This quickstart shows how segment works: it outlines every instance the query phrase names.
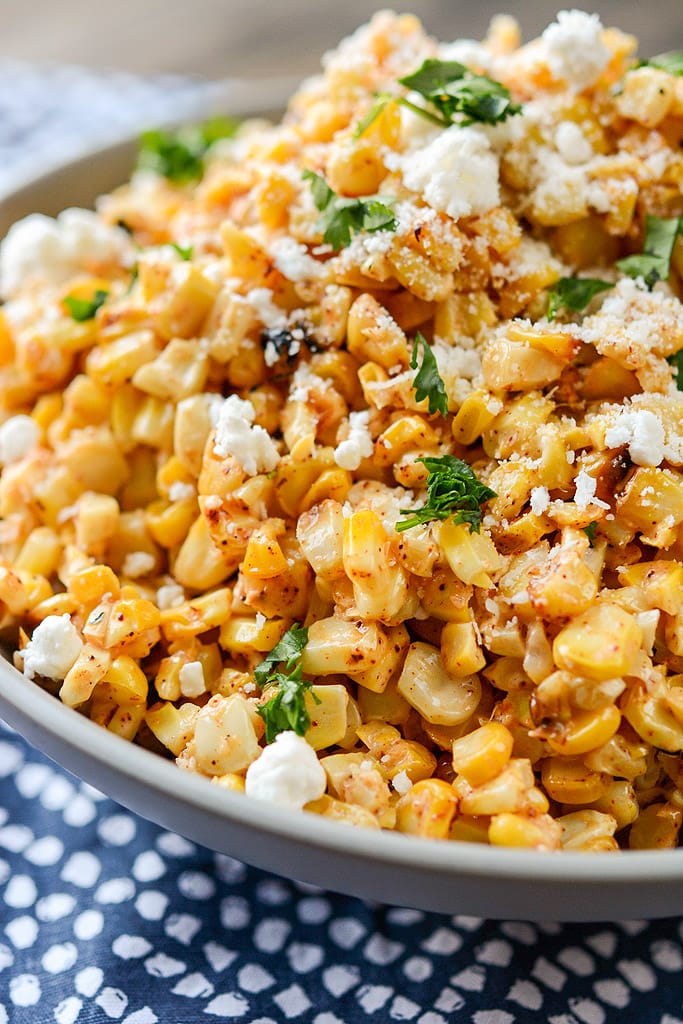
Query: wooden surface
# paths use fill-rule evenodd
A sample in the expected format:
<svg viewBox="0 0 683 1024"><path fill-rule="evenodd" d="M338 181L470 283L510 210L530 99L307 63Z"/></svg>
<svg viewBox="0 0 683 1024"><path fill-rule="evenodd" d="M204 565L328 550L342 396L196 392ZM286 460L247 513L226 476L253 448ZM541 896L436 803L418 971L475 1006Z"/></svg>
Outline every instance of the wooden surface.
<svg viewBox="0 0 683 1024"><path fill-rule="evenodd" d="M325 0L155 0L118 0L114 3L91 0L0 0L0 56L45 61L75 62L91 66L134 71L195 73L211 77L307 74L317 70L320 54L386 4L347 0L331 4ZM410 9L420 16L429 30L441 38L482 37L491 15L502 9L514 14L522 25L525 39L536 35L553 17L557 7L572 7L571 0L551 4L534 0L407 0L399 9ZM643 55L683 47L683 0L597 0L584 6L599 12L605 24L614 24L639 36Z"/></svg>

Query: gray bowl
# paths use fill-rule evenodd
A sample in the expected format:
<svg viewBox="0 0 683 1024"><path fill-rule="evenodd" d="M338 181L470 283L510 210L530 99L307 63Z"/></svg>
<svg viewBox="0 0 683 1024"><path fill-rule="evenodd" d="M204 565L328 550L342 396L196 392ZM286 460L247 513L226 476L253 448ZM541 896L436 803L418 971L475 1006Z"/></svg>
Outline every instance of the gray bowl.
<svg viewBox="0 0 683 1024"><path fill-rule="evenodd" d="M206 846L275 873L359 897L419 909L503 919L589 921L663 917L683 913L683 850L607 854L547 853L417 839L393 833L350 828L319 817L253 801L210 784L206 779L180 770L175 765L102 729L25 679L12 665L0 658L0 715L46 755L133 811ZM132 138L84 156L29 183L0 202L0 237L14 220L36 211L52 214L69 205L89 206L97 196L126 180L133 163L136 143ZM252 104L235 100L228 109L238 115L255 110Z"/></svg>

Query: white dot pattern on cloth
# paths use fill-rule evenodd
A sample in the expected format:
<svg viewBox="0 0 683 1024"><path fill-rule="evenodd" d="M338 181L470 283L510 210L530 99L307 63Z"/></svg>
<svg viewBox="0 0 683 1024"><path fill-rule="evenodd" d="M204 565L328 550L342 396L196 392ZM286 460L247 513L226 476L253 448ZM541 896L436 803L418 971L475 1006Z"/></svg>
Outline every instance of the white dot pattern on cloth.
<svg viewBox="0 0 683 1024"><path fill-rule="evenodd" d="M413 1021L419 1024L608 1024L683 1024L683 927L677 920L579 926L485 921L469 916L447 917L399 907L385 908L269 876L138 818L53 765L0 725L0 1024L91 1024L117 1020L124 1024L237 1019L249 1024L353 1024ZM0 194L21 176L109 136L195 108L199 99L214 96L211 85L176 78L142 79L126 74L97 75L79 68L38 68L0 59Z"/></svg>
<svg viewBox="0 0 683 1024"><path fill-rule="evenodd" d="M412 1021L416 1024L535 1024L607 1024L629 1020L644 1024L683 1024L683 926L674 920L579 926L486 921L471 917L449 917L398 907L385 908L273 877L205 849L122 810L55 768L42 773L43 759L22 740L0 725L0 813L4 871L0 873L0 1024L33 1024L36 1019L65 1024L117 1021L127 1024L154 1024L158 1021L241 1020L248 1024L293 1021L297 1024L352 1024ZM74 802L82 794L94 807L94 816L75 833L59 795L69 792Z"/></svg>

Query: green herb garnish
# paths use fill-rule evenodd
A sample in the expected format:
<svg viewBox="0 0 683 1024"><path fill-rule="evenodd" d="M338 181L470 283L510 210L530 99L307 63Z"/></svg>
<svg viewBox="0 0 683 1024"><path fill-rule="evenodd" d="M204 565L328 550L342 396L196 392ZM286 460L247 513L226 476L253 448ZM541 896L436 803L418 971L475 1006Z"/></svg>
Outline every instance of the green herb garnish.
<svg viewBox="0 0 683 1024"><path fill-rule="evenodd" d="M141 137L137 165L138 169L151 170L177 184L182 184L196 181L202 177L205 169L204 159L209 148L220 139L233 137L240 123L232 118L215 118L201 124L183 127L177 130L153 130L145 132Z"/></svg>
<svg viewBox="0 0 683 1024"><path fill-rule="evenodd" d="M668 363L674 368L674 376L678 390L683 392L683 348L676 353L667 358Z"/></svg>
<svg viewBox="0 0 683 1024"><path fill-rule="evenodd" d="M73 319L78 322L84 322L93 319L100 307L104 304L109 293L105 290L98 289L95 292L92 299L82 299L72 295L66 296L63 300L64 305Z"/></svg>
<svg viewBox="0 0 683 1024"><path fill-rule="evenodd" d="M438 457L425 457L418 459L428 470L427 487L427 499L423 507L416 509L401 509L401 514L412 518L397 523L395 529L399 532L431 521L452 519L457 524L468 524L473 532L480 532L482 518L481 505L497 495L493 490L481 483L467 463L451 454Z"/></svg>
<svg viewBox="0 0 683 1024"><path fill-rule="evenodd" d="M372 196L350 198L338 196L329 186L324 178L309 169L303 171L302 177L310 182L314 204L322 215L318 225L323 231L323 238L336 252L350 244L353 233L360 231L372 232L382 230L394 231L396 227L396 219L393 212L387 204L393 202L392 197Z"/></svg>
<svg viewBox="0 0 683 1024"><path fill-rule="evenodd" d="M669 51L650 58L643 62L638 66L652 66L674 75L683 75L683 51Z"/></svg>
<svg viewBox="0 0 683 1024"><path fill-rule="evenodd" d="M444 383L439 373L436 359L432 350L423 336L419 331L416 335L411 357L410 366L414 369L418 369L418 354L419 346L422 345L422 361L419 369L413 381L417 402L427 398L429 403L428 409L431 415L438 411L444 418L448 411L448 400Z"/></svg>
<svg viewBox="0 0 683 1024"><path fill-rule="evenodd" d="M633 278L642 277L650 291L659 280L665 281L669 278L671 258L676 237L681 229L681 217L661 218L647 214L646 219L645 241L643 253L629 256L616 262L616 266L624 273Z"/></svg>
<svg viewBox="0 0 683 1024"><path fill-rule="evenodd" d="M462 115L461 124L481 123L493 125L504 121L507 117L520 112L521 107L512 101L509 90L499 82L486 76L473 72L459 62L427 59L416 72L399 80L400 84L422 95L429 105L427 110L411 103L411 109L445 126L452 124L456 115Z"/></svg>
<svg viewBox="0 0 683 1024"><path fill-rule="evenodd" d="M582 530L587 536L589 540L591 547L593 547L595 539L597 526L597 521L592 521Z"/></svg>
<svg viewBox="0 0 683 1024"><path fill-rule="evenodd" d="M191 245L184 247L174 242L170 242L169 245L183 261L188 261L192 259L193 253L193 246Z"/></svg>
<svg viewBox="0 0 683 1024"><path fill-rule="evenodd" d="M576 312L583 311L595 295L612 288L613 284L598 279L590 278L562 277L548 292L549 301L547 314L548 320L552 321L559 310L565 308Z"/></svg>
<svg viewBox="0 0 683 1024"><path fill-rule="evenodd" d="M308 639L308 629L295 624L284 635L277 645L255 669L254 676L257 683L263 688L277 687L277 692L265 703L257 707L257 712L264 721L266 728L266 743L271 743L280 732L291 730L303 737L312 723L305 704L306 693L310 693L316 703L321 703L312 691L312 683L302 677L301 655ZM282 664L286 672L274 667Z"/></svg>

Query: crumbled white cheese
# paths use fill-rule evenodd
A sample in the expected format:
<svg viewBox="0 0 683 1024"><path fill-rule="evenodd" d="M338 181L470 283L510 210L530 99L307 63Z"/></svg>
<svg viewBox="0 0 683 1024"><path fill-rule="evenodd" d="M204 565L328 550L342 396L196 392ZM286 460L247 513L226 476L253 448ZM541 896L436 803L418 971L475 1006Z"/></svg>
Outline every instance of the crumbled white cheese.
<svg viewBox="0 0 683 1024"><path fill-rule="evenodd" d="M392 781L393 788L401 795L405 795L412 787L413 784L405 770L402 770L395 775Z"/></svg>
<svg viewBox="0 0 683 1024"><path fill-rule="evenodd" d="M310 280L319 276L323 268L322 264L309 255L306 246L296 242L292 237L283 237L275 241L271 246L271 252L276 268L289 280L295 282Z"/></svg>
<svg viewBox="0 0 683 1024"><path fill-rule="evenodd" d="M275 305L273 301L273 291L267 288L257 288L252 290L246 295L246 300L252 307L264 326L268 328L274 328L285 327L287 318L285 312Z"/></svg>
<svg viewBox="0 0 683 1024"><path fill-rule="evenodd" d="M204 508L210 510L216 510L222 507L223 503L223 499L218 495L208 495L204 500Z"/></svg>
<svg viewBox="0 0 683 1024"><path fill-rule="evenodd" d="M530 497L530 504L533 513L538 516L543 515L545 511L549 508L550 502L550 495L547 487L541 486L537 486L532 489Z"/></svg>
<svg viewBox="0 0 683 1024"><path fill-rule="evenodd" d="M605 433L605 444L610 448L617 448L627 444L632 462L641 466L658 466L664 458L665 438L663 426L659 418L652 411L640 409L636 411L622 411L615 423Z"/></svg>
<svg viewBox="0 0 683 1024"><path fill-rule="evenodd" d="M448 43L441 44L438 51L439 59L445 61L456 61L475 71L490 72L493 68L493 53L476 40L465 38Z"/></svg>
<svg viewBox="0 0 683 1024"><path fill-rule="evenodd" d="M313 749L304 738L290 730L278 734L274 742L265 747L259 757L248 768L245 780L245 792L249 797L270 802L293 809L302 809L305 804L322 796L326 788L326 774Z"/></svg>
<svg viewBox="0 0 683 1024"><path fill-rule="evenodd" d="M190 698L198 697L206 692L206 688L203 667L200 661L192 661L182 666L179 671L179 677L180 689L183 696Z"/></svg>
<svg viewBox="0 0 683 1024"><path fill-rule="evenodd" d="M154 569L156 562L154 556L150 553L139 551L127 553L124 559L122 567L123 574L131 578L138 578L146 575Z"/></svg>
<svg viewBox="0 0 683 1024"><path fill-rule="evenodd" d="M349 434L347 439L339 443L334 452L334 460L337 465L346 470L353 471L358 469L362 460L372 455L374 448L374 443L368 427L370 413L368 409L357 412L351 412L349 416Z"/></svg>
<svg viewBox="0 0 683 1024"><path fill-rule="evenodd" d="M6 465L18 461L31 451L39 442L41 435L40 429L34 420L29 415L19 414L8 418L0 427L0 463Z"/></svg>
<svg viewBox="0 0 683 1024"><path fill-rule="evenodd" d="M541 37L547 64L555 78L560 79L579 89L584 89L593 84L610 60L610 53L601 38L603 27L598 16L574 9L559 11L556 21L547 26Z"/></svg>
<svg viewBox="0 0 683 1024"><path fill-rule="evenodd" d="M169 499L173 502L185 500L194 497L196 492L194 485L181 481L176 481L169 487Z"/></svg>
<svg viewBox="0 0 683 1024"><path fill-rule="evenodd" d="M265 624L267 620L266 616L262 612L257 612L255 619L256 626L260 631Z"/></svg>
<svg viewBox="0 0 683 1024"><path fill-rule="evenodd" d="M484 133L474 128L455 125L443 131L423 149L406 155L399 160L405 186L415 192L420 193L428 204L454 218L486 212L499 204L498 161Z"/></svg>
<svg viewBox="0 0 683 1024"><path fill-rule="evenodd" d="M48 616L38 625L23 652L23 671L26 678L33 679L36 674L57 680L63 680L79 655L83 645L80 637L68 614L59 616L53 615Z"/></svg>
<svg viewBox="0 0 683 1024"><path fill-rule="evenodd" d="M595 505L601 508L609 509L609 504L596 497L597 480L589 474L586 470L582 469L577 475L575 479L575 493L574 500L578 508L585 509L590 505Z"/></svg>
<svg viewBox="0 0 683 1024"><path fill-rule="evenodd" d="M565 162L572 165L586 163L595 154L592 147L577 124L572 121L563 121L557 127L554 138L556 148Z"/></svg>
<svg viewBox="0 0 683 1024"><path fill-rule="evenodd" d="M185 595L183 587L176 583L171 583L160 586L156 593L156 602L159 609L164 610L181 605L185 600Z"/></svg>
<svg viewBox="0 0 683 1024"><path fill-rule="evenodd" d="M318 390L330 387L329 381L311 372L306 365L300 365L292 377L290 387L289 400L294 401L307 401L309 397L311 390Z"/></svg>
<svg viewBox="0 0 683 1024"><path fill-rule="evenodd" d="M268 340L264 350L264 359L266 366L271 367L275 365L280 360L280 353L272 340Z"/></svg>
<svg viewBox="0 0 683 1024"><path fill-rule="evenodd" d="M232 455L241 465L247 475L273 471L279 460L279 455L276 445L263 427L254 424L256 413L252 403L232 394L224 401L217 419L213 450L215 454L222 458Z"/></svg>
<svg viewBox="0 0 683 1024"><path fill-rule="evenodd" d="M33 214L15 223L10 229L0 247L0 296L9 298L28 282L35 279L43 279L53 284L59 284L81 271L90 271L112 263L130 264L134 258L134 249L124 229L106 224L94 212L77 208L63 210L56 219L39 214Z"/></svg>

